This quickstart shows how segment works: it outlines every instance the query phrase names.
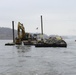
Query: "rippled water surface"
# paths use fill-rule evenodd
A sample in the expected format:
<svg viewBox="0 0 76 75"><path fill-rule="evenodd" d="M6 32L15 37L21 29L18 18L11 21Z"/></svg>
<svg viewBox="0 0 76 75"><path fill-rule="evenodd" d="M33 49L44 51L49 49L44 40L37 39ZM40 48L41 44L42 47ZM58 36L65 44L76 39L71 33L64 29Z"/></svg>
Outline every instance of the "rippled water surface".
<svg viewBox="0 0 76 75"><path fill-rule="evenodd" d="M0 75L76 75L76 43L74 39L67 39L66 41L68 45L67 48L62 48L54 47L56 48L51 47L47 48L36 48L33 46L23 46L25 45L17 46L5 46L5 43L11 42L11 40L0 40Z"/></svg>

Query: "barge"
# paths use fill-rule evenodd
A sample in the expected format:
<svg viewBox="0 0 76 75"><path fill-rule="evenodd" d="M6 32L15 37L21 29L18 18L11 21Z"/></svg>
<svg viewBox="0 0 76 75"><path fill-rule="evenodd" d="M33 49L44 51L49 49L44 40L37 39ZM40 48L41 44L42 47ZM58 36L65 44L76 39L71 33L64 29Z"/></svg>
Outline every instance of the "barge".
<svg viewBox="0 0 76 75"><path fill-rule="evenodd" d="M51 44L47 43L39 43L35 44L35 47L67 47L67 44L66 43L60 44L55 43Z"/></svg>
<svg viewBox="0 0 76 75"><path fill-rule="evenodd" d="M44 40L35 44L35 47L67 47L67 43L60 37L62 36L59 36L55 37L51 37L45 41Z"/></svg>

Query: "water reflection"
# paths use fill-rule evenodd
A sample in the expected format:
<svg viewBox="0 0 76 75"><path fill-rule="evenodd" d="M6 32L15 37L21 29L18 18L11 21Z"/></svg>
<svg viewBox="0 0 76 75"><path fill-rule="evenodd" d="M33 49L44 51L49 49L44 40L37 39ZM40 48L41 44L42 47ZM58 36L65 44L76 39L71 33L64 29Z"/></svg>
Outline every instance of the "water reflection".
<svg viewBox="0 0 76 75"><path fill-rule="evenodd" d="M23 53L27 52L31 50L31 46L27 45L28 46L21 45L17 45L16 47L19 53L20 53L24 52Z"/></svg>

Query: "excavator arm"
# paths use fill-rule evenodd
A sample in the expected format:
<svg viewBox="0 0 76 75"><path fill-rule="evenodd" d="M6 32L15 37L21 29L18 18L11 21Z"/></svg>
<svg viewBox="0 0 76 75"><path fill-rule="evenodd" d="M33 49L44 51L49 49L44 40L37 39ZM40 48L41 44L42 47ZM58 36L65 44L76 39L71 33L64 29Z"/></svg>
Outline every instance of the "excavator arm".
<svg viewBox="0 0 76 75"><path fill-rule="evenodd" d="M18 35L16 38L16 42L14 43L19 44L21 44L23 40L29 40L29 39L31 35L29 33L25 33L25 29L23 25L23 23L22 25L19 21L18 23L17 35Z"/></svg>
<svg viewBox="0 0 76 75"><path fill-rule="evenodd" d="M21 44L22 42L22 40L25 36L25 30L23 24L22 25L19 21L18 23L17 36L15 42L15 44Z"/></svg>
<svg viewBox="0 0 76 75"><path fill-rule="evenodd" d="M23 23L22 25L19 21L18 24L18 38L21 39L25 37L25 29L23 25Z"/></svg>

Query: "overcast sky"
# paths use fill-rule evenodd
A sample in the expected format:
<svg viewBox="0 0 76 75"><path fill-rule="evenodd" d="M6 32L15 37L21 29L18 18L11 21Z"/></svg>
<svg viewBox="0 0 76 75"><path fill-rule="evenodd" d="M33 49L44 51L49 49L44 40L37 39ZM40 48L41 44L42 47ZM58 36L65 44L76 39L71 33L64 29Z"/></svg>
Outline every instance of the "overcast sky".
<svg viewBox="0 0 76 75"><path fill-rule="evenodd" d="M19 22L23 23L26 32L41 32L41 27L40 18L41 14L43 18L43 22L44 28L43 26L44 30L44 33L49 35L53 34L54 35L76 35L76 0L0 0L0 27L8 27L12 28L11 22L14 21L15 21L15 29L17 29L17 23ZM38 30L35 29L38 27Z"/></svg>

